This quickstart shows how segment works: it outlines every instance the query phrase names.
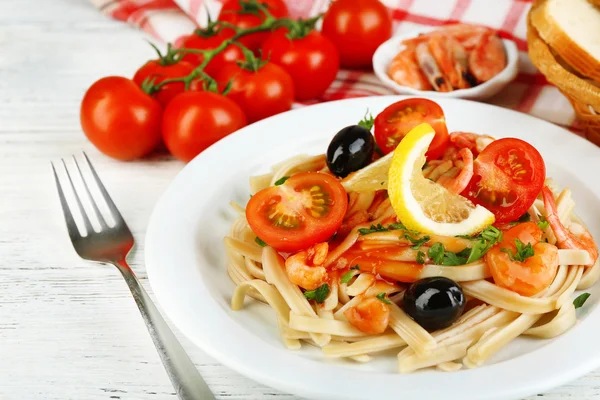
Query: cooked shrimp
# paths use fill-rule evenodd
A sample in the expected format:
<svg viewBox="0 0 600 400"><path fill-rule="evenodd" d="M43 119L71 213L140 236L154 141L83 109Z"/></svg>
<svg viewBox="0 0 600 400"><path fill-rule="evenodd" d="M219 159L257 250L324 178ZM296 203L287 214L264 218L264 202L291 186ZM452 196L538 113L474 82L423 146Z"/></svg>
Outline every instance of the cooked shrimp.
<svg viewBox="0 0 600 400"><path fill-rule="evenodd" d="M491 31L481 37L478 43L469 55L468 63L471 74L476 78L478 82L485 82L497 75L504 69L507 63L506 56L503 44L500 38Z"/></svg>
<svg viewBox="0 0 600 400"><path fill-rule="evenodd" d="M454 167L443 174L437 179L437 183L443 186L451 192L459 194L465 189L473 176L473 164L474 160L472 152L467 148L463 148L458 153L462 160L463 164L462 168Z"/></svg>
<svg viewBox="0 0 600 400"><path fill-rule="evenodd" d="M568 229L563 225L558 216L556 204L551 190L547 186L543 186L542 193L546 214L546 218L557 240L558 247L565 249L577 249L586 250L589 254L594 265L599 255L597 246L593 238L587 229L580 225L575 223L571 223L571 229Z"/></svg>
<svg viewBox="0 0 600 400"><path fill-rule="evenodd" d="M467 81L468 75L468 70L467 53L461 44L449 35L437 33L432 35L428 43L431 53L445 77L454 89L462 89L471 87L471 83Z"/></svg>
<svg viewBox="0 0 600 400"><path fill-rule="evenodd" d="M414 46L427 41L435 34L444 34L450 36L461 44L466 51L472 51L481 39L482 36L493 31L489 28L483 26L468 24L454 24L441 27L432 32L420 34L419 36L404 40L402 43L408 46Z"/></svg>
<svg viewBox="0 0 600 400"><path fill-rule="evenodd" d="M473 152L475 156L482 152L489 144L496 139L491 136L485 135L472 133L468 132L457 131L453 132L449 135L450 142L459 148L468 148Z"/></svg>
<svg viewBox="0 0 600 400"><path fill-rule="evenodd" d="M556 246L536 240L542 236L541 230L533 223L522 223L505 232L502 242L487 252L485 258L493 278L495 284L525 296L535 295L550 285L554 279L558 268L558 250ZM522 262L512 259L505 251L516 253L515 238L519 238L524 244L532 244L534 255L527 258Z"/></svg>
<svg viewBox="0 0 600 400"><path fill-rule="evenodd" d="M426 77L423 74L417 63L415 51L414 47L408 45L408 47L395 56L388 69L388 76L398 84L420 90L431 90L432 88Z"/></svg>
<svg viewBox="0 0 600 400"><path fill-rule="evenodd" d="M454 24L442 27L440 31L452 36L456 40L468 51L470 51L474 49L480 41L482 36L493 31L488 27L470 24Z"/></svg>
<svg viewBox="0 0 600 400"><path fill-rule="evenodd" d="M390 313L389 306L377 298L372 297L363 300L355 306L348 308L344 313L345 316L351 324L361 331L368 334L379 334L384 332L389 325Z"/></svg>
<svg viewBox="0 0 600 400"><path fill-rule="evenodd" d="M301 251L289 257L285 262L285 266L287 274L291 282L307 290L314 290L326 283L328 280L327 270L321 265L324 263L328 253L328 243L319 243L305 251Z"/></svg>
<svg viewBox="0 0 600 400"><path fill-rule="evenodd" d="M418 64L434 90L441 92L447 92L452 91L453 88L443 75L437 63L430 50L427 42L424 42L417 45L415 51Z"/></svg>

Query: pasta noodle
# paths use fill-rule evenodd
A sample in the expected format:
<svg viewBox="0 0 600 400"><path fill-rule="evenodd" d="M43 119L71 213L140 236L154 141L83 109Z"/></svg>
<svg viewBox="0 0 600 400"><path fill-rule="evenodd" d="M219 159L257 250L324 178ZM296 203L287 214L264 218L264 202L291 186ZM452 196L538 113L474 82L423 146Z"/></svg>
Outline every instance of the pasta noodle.
<svg viewBox="0 0 600 400"><path fill-rule="evenodd" d="M328 272L327 291L318 302L316 291L301 289L289 275L284 258L289 254L278 252L270 246L263 247L246 220L245 209L236 203L230 203L238 216L232 224L229 236L223 240L227 255L227 272L236 286L231 299L231 309L241 310L249 297L264 303L274 311L283 346L291 350L299 350L303 343L319 347L326 358L351 360L360 363L367 363L384 351L397 351L398 372L407 373L430 367L446 372L480 366L514 339L522 335L542 339L549 339L565 333L576 323L577 313L571 300L575 291L590 287L600 278L600 261L592 259L591 252L578 248L558 248L558 266L550 284L533 296L526 296L495 283L486 257L461 265L436 265L430 256L422 263L415 262L416 258L429 253L434 243L440 243L447 252L458 253L471 250L475 242L468 238L433 235L414 247L419 237L405 235L400 224L393 226L398 221L386 193L387 181L382 181L381 190L349 193L347 220L354 218L342 235L331 240L321 264ZM432 332L427 331L407 314L403 307L403 298L407 284L423 278L440 276L458 282L467 300L467 310L449 327ZM268 173L250 178L250 186L253 194L293 174L308 171L328 171L325 156L303 156L283 161ZM558 219L566 226L584 226L580 218L573 212L575 205L570 189L561 190L550 178L546 182L555 196ZM376 333L365 329L355 319L361 308L370 301L376 301L379 308L383 307L388 317L383 328ZM550 226L544 226L547 215L543 200L539 197L528 210L526 217L542 227L543 241L557 246L557 236ZM423 170L424 174L434 181L456 166L452 162L436 161Z"/></svg>

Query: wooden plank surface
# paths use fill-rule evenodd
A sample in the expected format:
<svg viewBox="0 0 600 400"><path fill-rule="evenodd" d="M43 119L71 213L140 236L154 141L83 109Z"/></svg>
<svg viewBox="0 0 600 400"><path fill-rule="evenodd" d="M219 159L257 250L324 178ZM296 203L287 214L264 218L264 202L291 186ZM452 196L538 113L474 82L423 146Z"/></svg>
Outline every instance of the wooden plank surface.
<svg viewBox="0 0 600 400"><path fill-rule="evenodd" d="M1 0L0 5L0 399L175 399L172 388L125 284L114 268L90 264L79 260L68 242L48 163L84 150L88 153L133 231L138 245L130 260L132 266L150 293L143 264L144 231L153 205L183 164L172 160L157 159L133 163L120 163L102 156L85 140L78 122L79 103L86 88L99 77L113 74L130 76L143 61L153 55L142 34L102 16L84 0ZM297 399L247 379L210 359L179 334L181 341L219 399ZM600 398L600 373L596 372L546 394L530 397L547 400Z"/></svg>

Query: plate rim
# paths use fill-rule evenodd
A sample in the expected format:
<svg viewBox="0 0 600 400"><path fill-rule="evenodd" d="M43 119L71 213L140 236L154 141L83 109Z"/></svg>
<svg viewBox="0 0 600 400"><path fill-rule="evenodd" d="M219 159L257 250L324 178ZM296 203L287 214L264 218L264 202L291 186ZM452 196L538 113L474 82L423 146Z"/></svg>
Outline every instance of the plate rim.
<svg viewBox="0 0 600 400"><path fill-rule="evenodd" d="M160 243L161 231L158 226L161 216L161 212L179 181L188 174L207 157L225 150L229 143L256 129L269 120L286 118L290 113L305 112L310 109L331 107L344 102L361 102L371 100L392 102L415 96L397 95L345 99L297 109L270 118L248 126L216 143L183 168L171 182L158 200L149 219L145 242L145 262L149 281L161 309L177 328L198 347L222 364L260 383L291 393L311 398L319 398L323 396L333 399L360 399L360 388L355 388L354 378L363 378L366 373L377 382L382 381L376 377L397 376L419 376L417 375L399 375L387 373L373 373L348 369L343 374L351 380L345 384L348 390L352 389L352 394L339 389L339 383L330 386L334 390L324 391L322 385L303 385L299 383L294 384L289 380L294 376L271 369L262 371L254 365L244 365L240 363L240 357L233 357L213 347L214 343L198 342L195 334L188 329L183 321L185 317L176 310L160 282L160 267L155 243ZM483 398L478 391L478 397L473 398L480 400L484 398L489 400L514 398L545 390L563 384L584 374L600 366L600 347L592 357L589 350L581 353L587 357L579 359L570 370L516 387L504 387L502 393L486 393ZM478 106L489 107L518 115L552 127L559 130L580 145L595 146L589 142L559 126L539 118L502 107L463 99L448 99L432 98L433 101L471 103ZM320 365L324 363L294 356L295 370L306 372L310 378L319 379L309 374L315 363ZM588 326L595 322L600 327L600 312L591 310L589 315L576 326L571 329L580 331L584 324ZM481 368L464 371L474 379L481 378L482 371L494 369L513 360L511 359ZM518 357L522 363L534 366L536 349ZM277 358L289 359L293 352L285 349L275 349L279 353L285 352L286 356ZM554 346L565 339L564 335L550 342L546 346ZM226 324L230 328L232 321L227 321L227 315L223 314ZM414 398L402 393L405 400ZM217 303L212 297L208 296L210 302ZM420 392L415 398L420 397L424 394ZM473 397L461 396L465 400ZM306 376L301 380L306 382ZM513 377L518 380L519 375Z"/></svg>

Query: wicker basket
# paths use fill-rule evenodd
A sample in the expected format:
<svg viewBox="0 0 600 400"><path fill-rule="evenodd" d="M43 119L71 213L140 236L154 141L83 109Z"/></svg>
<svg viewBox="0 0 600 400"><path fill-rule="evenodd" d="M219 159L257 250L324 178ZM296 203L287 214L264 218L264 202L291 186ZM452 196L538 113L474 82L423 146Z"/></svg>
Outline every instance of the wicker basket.
<svg viewBox="0 0 600 400"><path fill-rule="evenodd" d="M529 56L533 64L546 76L547 80L553 84L568 98L575 110L578 120L588 139L596 144L600 146L600 86L595 85L592 81L582 78L566 69L556 58L549 47L541 38L528 19L528 29L527 36ZM533 7L541 2L537 0Z"/></svg>

